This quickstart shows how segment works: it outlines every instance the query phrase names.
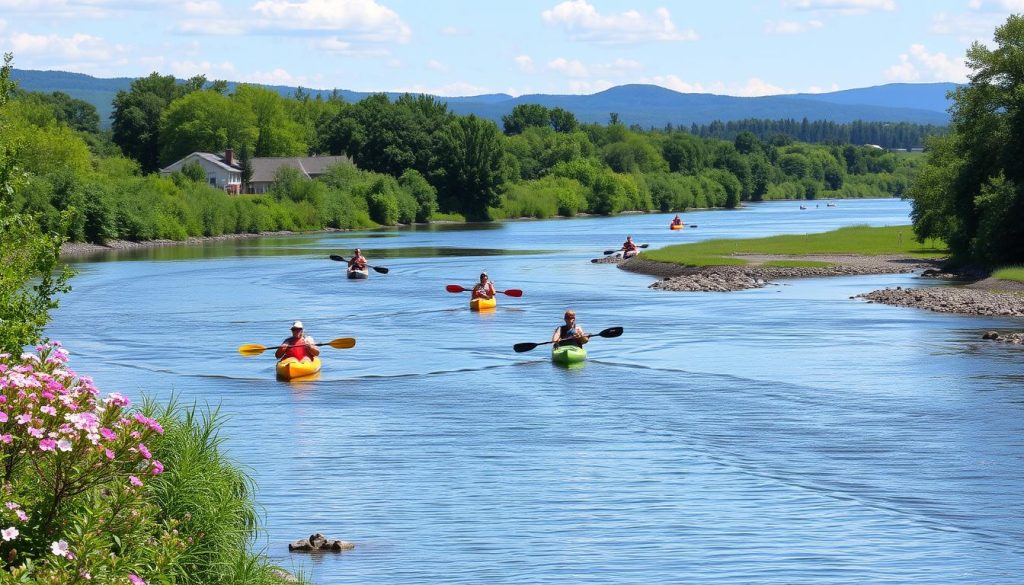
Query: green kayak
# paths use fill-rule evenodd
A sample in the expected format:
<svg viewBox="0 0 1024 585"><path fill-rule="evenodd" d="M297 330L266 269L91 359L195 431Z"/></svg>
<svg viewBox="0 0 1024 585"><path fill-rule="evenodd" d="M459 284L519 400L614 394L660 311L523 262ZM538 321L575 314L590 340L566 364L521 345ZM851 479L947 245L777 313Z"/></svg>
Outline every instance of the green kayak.
<svg viewBox="0 0 1024 585"><path fill-rule="evenodd" d="M556 348L552 350L552 361L556 363L567 364L579 363L585 361L587 356L586 350L580 347L570 345Z"/></svg>

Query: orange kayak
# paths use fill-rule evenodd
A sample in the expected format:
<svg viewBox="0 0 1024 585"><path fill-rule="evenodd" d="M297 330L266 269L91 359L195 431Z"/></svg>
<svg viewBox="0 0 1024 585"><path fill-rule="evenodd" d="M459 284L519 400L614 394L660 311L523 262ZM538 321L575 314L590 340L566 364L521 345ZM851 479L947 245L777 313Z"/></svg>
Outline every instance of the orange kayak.
<svg viewBox="0 0 1024 585"><path fill-rule="evenodd" d="M318 356L310 360L307 357L302 360L297 360L293 357L288 357L278 362L276 366L276 373L278 378L286 380L312 375L320 371L321 367L321 361Z"/></svg>
<svg viewBox="0 0 1024 585"><path fill-rule="evenodd" d="M670 229L673 230L679 230L683 229L683 224L670 224Z"/></svg>
<svg viewBox="0 0 1024 585"><path fill-rule="evenodd" d="M496 298L487 299L479 298L474 298L470 300L470 309L473 311L477 311L489 309L492 309L496 307Z"/></svg>

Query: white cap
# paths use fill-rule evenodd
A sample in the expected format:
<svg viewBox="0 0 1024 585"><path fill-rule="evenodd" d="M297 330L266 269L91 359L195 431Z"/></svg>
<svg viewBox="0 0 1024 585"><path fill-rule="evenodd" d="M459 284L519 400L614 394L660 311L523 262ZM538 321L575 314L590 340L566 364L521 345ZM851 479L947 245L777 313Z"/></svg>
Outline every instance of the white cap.
<svg viewBox="0 0 1024 585"><path fill-rule="evenodd" d="M297 328L300 329L304 329L303 323L301 321L297 320L293 322L292 327L293 329Z"/></svg>

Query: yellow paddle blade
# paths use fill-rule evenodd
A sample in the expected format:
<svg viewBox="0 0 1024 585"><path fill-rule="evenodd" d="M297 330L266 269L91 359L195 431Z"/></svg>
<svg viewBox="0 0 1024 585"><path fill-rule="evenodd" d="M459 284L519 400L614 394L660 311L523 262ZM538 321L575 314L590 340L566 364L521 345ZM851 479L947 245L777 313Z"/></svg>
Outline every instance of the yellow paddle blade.
<svg viewBox="0 0 1024 585"><path fill-rule="evenodd" d="M239 353L245 356L253 356L258 355L262 353L267 349L265 346L257 344L245 344L238 348Z"/></svg>
<svg viewBox="0 0 1024 585"><path fill-rule="evenodd" d="M354 347L357 341L353 338L339 338L331 341L329 343L330 346L337 349L346 349Z"/></svg>

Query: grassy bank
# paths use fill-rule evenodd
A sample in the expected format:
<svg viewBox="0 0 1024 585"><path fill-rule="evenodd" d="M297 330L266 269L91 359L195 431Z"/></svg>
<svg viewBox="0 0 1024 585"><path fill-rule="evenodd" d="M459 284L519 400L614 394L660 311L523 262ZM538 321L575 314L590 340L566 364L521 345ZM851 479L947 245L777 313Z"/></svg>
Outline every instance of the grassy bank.
<svg viewBox="0 0 1024 585"><path fill-rule="evenodd" d="M752 239L725 239L669 246L661 249L644 252L642 256L650 260L695 266L722 265L744 265L747 261L731 256L744 254L773 255L795 255L856 254L871 256L882 255L903 255L921 258L938 258L948 255L947 251L933 242L920 243L915 240L911 226L872 227L864 226L853 226L833 231L813 234L785 235ZM801 266L814 261L799 261Z"/></svg>
<svg viewBox="0 0 1024 585"><path fill-rule="evenodd" d="M1024 266L1012 266L1001 268L992 273L992 277L1001 280L1006 280L1024 283Z"/></svg>

